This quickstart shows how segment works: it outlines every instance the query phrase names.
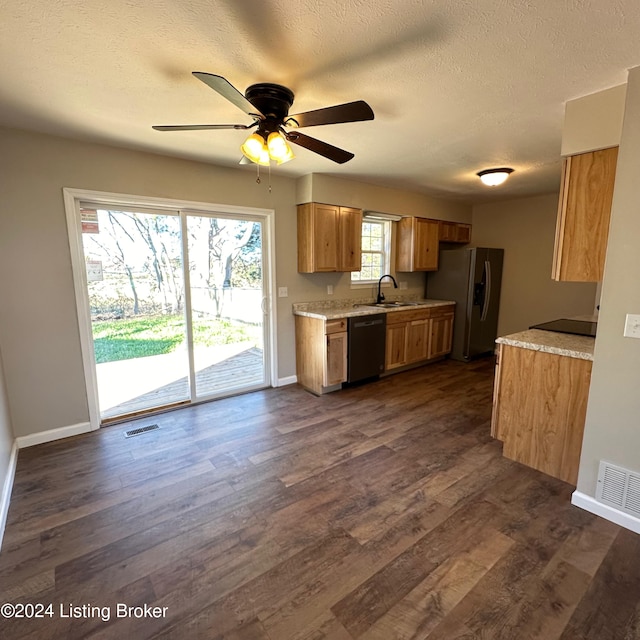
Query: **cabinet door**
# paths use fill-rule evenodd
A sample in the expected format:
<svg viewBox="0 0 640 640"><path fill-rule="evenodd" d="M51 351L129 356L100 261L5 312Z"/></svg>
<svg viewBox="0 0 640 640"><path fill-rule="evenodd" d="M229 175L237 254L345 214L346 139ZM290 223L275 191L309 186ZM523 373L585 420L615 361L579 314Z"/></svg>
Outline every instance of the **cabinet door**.
<svg viewBox="0 0 640 640"><path fill-rule="evenodd" d="M385 369L389 370L406 364L406 345L407 327L408 323L401 323L388 326L386 330L385 365Z"/></svg>
<svg viewBox="0 0 640 640"><path fill-rule="evenodd" d="M455 227L455 242L462 243L469 243L471 240L471 225L462 223L456 223Z"/></svg>
<svg viewBox="0 0 640 640"><path fill-rule="evenodd" d="M617 160L618 147L571 156L564 159L556 233L553 268L553 280L598 282L602 281Z"/></svg>
<svg viewBox="0 0 640 640"><path fill-rule="evenodd" d="M398 271L410 272L419 271L437 270L438 262L439 232L439 221L424 218L412 217L405 217L399 221L397 229L396 260L396 267Z"/></svg>
<svg viewBox="0 0 640 640"><path fill-rule="evenodd" d="M339 235L338 258L338 270L343 272L354 271L359 271L361 267L362 225L362 211L358 209L339 207Z"/></svg>
<svg viewBox="0 0 640 640"><path fill-rule="evenodd" d="M335 333L326 335L326 354L324 376L324 386L331 386L346 381L347 375L347 332Z"/></svg>
<svg viewBox="0 0 640 640"><path fill-rule="evenodd" d="M441 242L460 243L469 243L471 236L471 225L463 223L459 223L444 221L439 221L439 239Z"/></svg>
<svg viewBox="0 0 640 640"><path fill-rule="evenodd" d="M456 227L455 223L444 221L439 221L439 240L442 242L454 242L456 234Z"/></svg>
<svg viewBox="0 0 640 640"><path fill-rule="evenodd" d="M414 250L414 270L437 270L438 264L438 222L420 218L416 218Z"/></svg>
<svg viewBox="0 0 640 640"><path fill-rule="evenodd" d="M314 271L320 272L325 271L338 271L338 265L339 208L331 205L314 204L313 244L314 258Z"/></svg>
<svg viewBox="0 0 640 640"><path fill-rule="evenodd" d="M438 317L435 317L430 320L430 331L429 352L428 357L432 358L447 354L451 351L452 343L452 335L454 314L449 314Z"/></svg>
<svg viewBox="0 0 640 640"><path fill-rule="evenodd" d="M426 319L412 321L406 325L406 363L411 363L427 359L429 346L429 327L430 321Z"/></svg>
<svg viewBox="0 0 640 640"><path fill-rule="evenodd" d="M298 255L298 271L302 273L325 272L334 272L338 270L338 242L339 220L339 207L314 203L309 203L298 206L297 223Z"/></svg>

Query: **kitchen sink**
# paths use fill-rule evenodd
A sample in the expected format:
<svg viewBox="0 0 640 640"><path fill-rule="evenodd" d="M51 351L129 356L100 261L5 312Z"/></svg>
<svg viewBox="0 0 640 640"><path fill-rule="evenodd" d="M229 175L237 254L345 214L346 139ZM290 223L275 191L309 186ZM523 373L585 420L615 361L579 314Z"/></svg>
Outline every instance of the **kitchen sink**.
<svg viewBox="0 0 640 640"><path fill-rule="evenodd" d="M411 306L416 306L422 303L416 302L401 302L399 301L397 302L372 303L368 306L382 308L393 308Z"/></svg>

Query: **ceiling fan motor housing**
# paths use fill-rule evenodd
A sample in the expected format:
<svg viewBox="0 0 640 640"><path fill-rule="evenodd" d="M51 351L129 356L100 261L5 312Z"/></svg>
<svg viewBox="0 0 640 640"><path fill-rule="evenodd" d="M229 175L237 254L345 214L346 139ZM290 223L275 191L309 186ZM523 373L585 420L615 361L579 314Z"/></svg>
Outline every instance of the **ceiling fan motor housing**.
<svg viewBox="0 0 640 640"><path fill-rule="evenodd" d="M294 93L289 89L281 85L266 83L260 83L249 86L245 92L245 96L249 102L253 105L266 117L275 119L281 122L285 119L294 100Z"/></svg>

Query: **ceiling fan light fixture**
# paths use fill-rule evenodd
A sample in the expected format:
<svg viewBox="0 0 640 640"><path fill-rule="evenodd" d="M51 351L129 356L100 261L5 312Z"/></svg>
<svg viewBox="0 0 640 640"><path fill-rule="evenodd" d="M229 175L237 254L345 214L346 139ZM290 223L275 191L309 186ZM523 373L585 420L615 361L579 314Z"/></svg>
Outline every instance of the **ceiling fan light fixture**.
<svg viewBox="0 0 640 640"><path fill-rule="evenodd" d="M488 169L481 171L476 174L485 185L490 186L497 186L504 183L508 178L510 174L514 171L512 168L495 168L491 169Z"/></svg>
<svg viewBox="0 0 640 640"><path fill-rule="evenodd" d="M294 155L285 137L279 132L273 132L268 135L267 142L268 152L270 158L276 161L279 165L292 159Z"/></svg>
<svg viewBox="0 0 640 640"><path fill-rule="evenodd" d="M266 148L266 143L263 136L256 132L254 132L249 136L241 146L241 150L244 156L253 162L259 164L264 164L265 150L266 152L266 160L268 165L268 151Z"/></svg>

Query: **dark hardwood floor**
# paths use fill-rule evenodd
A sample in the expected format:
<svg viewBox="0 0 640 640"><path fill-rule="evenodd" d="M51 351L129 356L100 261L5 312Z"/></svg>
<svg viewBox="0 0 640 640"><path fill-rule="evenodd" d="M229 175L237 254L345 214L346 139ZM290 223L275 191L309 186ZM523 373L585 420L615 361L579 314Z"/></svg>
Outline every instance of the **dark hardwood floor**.
<svg viewBox="0 0 640 640"><path fill-rule="evenodd" d="M458 639L625 640L640 639L640 537L570 505L573 487L501 457L501 445L489 436L494 363L485 360L470 364L446 361L318 398L295 386L240 396L103 429L95 433L20 451L7 529L0 559L0 602L52 605L53 616L36 619L0 618L0 637L9 639L92 638L247 640ZM129 439L122 437L125 429L156 422L162 429ZM141 607L125 617L116 617L123 607Z"/></svg>

